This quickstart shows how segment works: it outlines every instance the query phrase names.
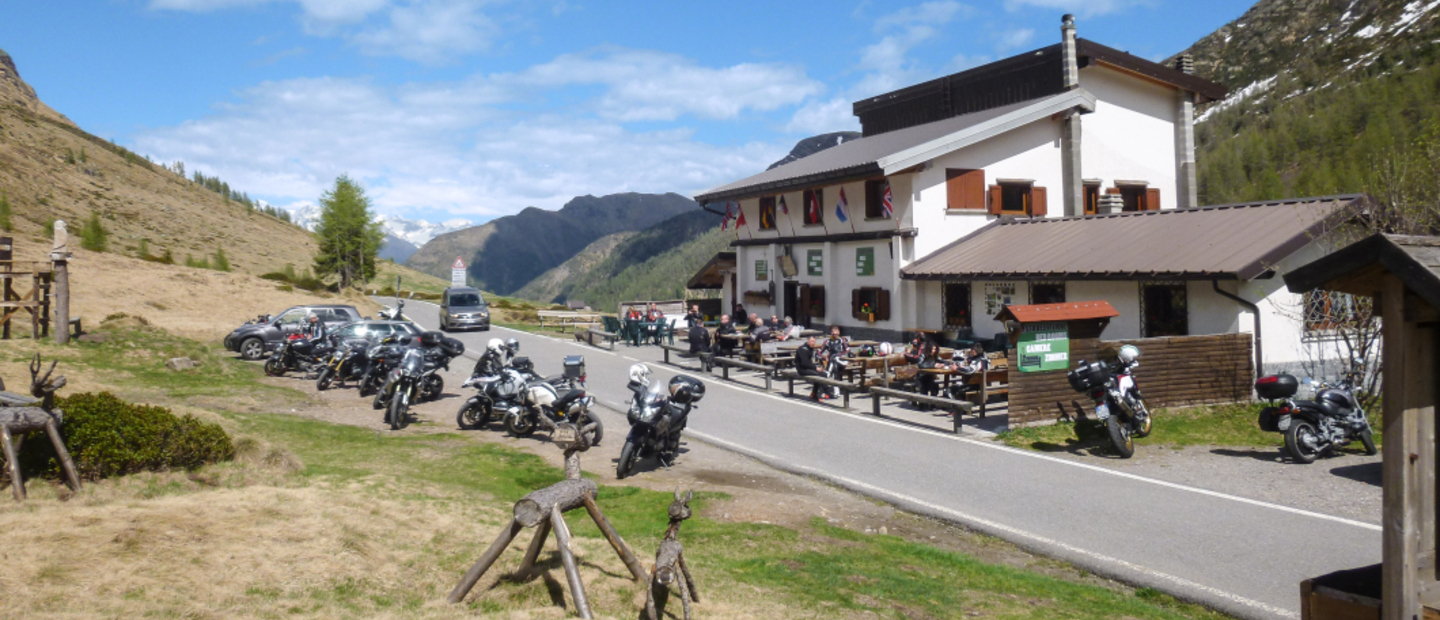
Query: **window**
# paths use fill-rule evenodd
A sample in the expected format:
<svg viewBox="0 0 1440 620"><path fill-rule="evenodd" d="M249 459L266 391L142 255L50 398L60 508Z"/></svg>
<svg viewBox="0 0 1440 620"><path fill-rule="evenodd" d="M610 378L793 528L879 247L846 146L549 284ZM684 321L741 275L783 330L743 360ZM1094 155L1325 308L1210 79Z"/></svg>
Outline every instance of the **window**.
<svg viewBox="0 0 1440 620"><path fill-rule="evenodd" d="M759 226L761 230L774 230L776 227L776 198L773 196L759 198Z"/></svg>
<svg viewBox="0 0 1440 620"><path fill-rule="evenodd" d="M280 325L298 325L306 320L307 310L300 308L295 308L284 313L277 318L276 323Z"/></svg>
<svg viewBox="0 0 1440 620"><path fill-rule="evenodd" d="M1100 184L1097 182L1092 183L1088 182L1083 185L1084 214L1091 215L1098 213L1098 205L1100 193Z"/></svg>
<svg viewBox="0 0 1440 620"><path fill-rule="evenodd" d="M813 189L803 191L803 225L823 225L823 216L824 202L823 189Z"/></svg>
<svg viewBox="0 0 1440 620"><path fill-rule="evenodd" d="M1030 304L1054 304L1065 303L1066 299L1065 290L1065 286L1063 282L1032 282L1030 288Z"/></svg>
<svg viewBox="0 0 1440 620"><path fill-rule="evenodd" d="M947 283L942 283L942 309L945 327L955 327L967 329L972 327L971 318L971 300L969 283Z"/></svg>
<svg viewBox="0 0 1440 620"><path fill-rule="evenodd" d="M952 210L984 210L986 206L984 170L958 169L946 169L947 209Z"/></svg>
<svg viewBox="0 0 1440 620"><path fill-rule="evenodd" d="M865 181L865 219L885 219L893 216L893 213L887 215L883 204L886 190L889 186L886 178ZM892 197L892 212L893 210L893 195Z"/></svg>
<svg viewBox="0 0 1440 620"><path fill-rule="evenodd" d="M1374 315L1372 301L1368 298L1358 298L1346 293L1316 290L1304 293L1304 336L1312 338L1329 335L1342 328L1359 326L1373 319Z"/></svg>
<svg viewBox="0 0 1440 620"><path fill-rule="evenodd" d="M1149 187L1142 183L1125 183L1109 190L1108 193L1121 195L1123 203L1123 212L1129 212L1160 210L1160 200L1159 189Z"/></svg>
<svg viewBox="0 0 1440 620"><path fill-rule="evenodd" d="M1143 337L1181 336L1188 335L1188 320L1186 287L1184 283L1141 284L1141 308Z"/></svg>
<svg viewBox="0 0 1440 620"><path fill-rule="evenodd" d="M1046 188L1037 187L1030 181L1002 181L989 187L989 197L988 213L995 215L1042 217L1047 213Z"/></svg>
<svg viewBox="0 0 1440 620"><path fill-rule="evenodd" d="M862 320L871 320L871 315L875 321L885 321L890 319L889 291L884 289L872 287L863 287L852 290L852 317Z"/></svg>

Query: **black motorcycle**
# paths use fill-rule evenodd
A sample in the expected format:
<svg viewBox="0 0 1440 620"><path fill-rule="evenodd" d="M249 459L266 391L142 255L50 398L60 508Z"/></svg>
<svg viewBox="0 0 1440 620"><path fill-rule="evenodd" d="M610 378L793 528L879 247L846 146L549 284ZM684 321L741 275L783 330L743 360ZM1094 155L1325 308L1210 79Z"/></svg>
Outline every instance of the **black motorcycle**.
<svg viewBox="0 0 1440 620"><path fill-rule="evenodd" d="M679 452L680 440L691 410L698 407L697 403L704 397L705 386L699 379L683 375L677 375L671 379L666 387L634 380L627 385L636 396L626 417L631 426L617 463L617 478L622 479L630 475L640 459L655 456L663 466L669 467Z"/></svg>
<svg viewBox="0 0 1440 620"><path fill-rule="evenodd" d="M1110 442L1122 458L1131 458L1134 453L1133 438L1144 438L1151 433L1153 420L1133 376L1134 371L1138 366L1139 349L1131 345L1121 347L1119 358L1112 364L1098 361L1089 363L1079 359L1077 368L1067 373L1067 378L1073 390L1089 395L1093 401L1096 419L1105 425Z"/></svg>
<svg viewBox="0 0 1440 620"><path fill-rule="evenodd" d="M1355 398L1351 375L1336 384L1320 383L1313 400L1294 400L1299 384L1295 377L1284 373L1260 378L1255 383L1256 393L1271 403L1259 412L1258 423L1263 431L1283 433L1285 450L1297 463L1306 464L1314 462L1321 454L1347 445L1354 440L1360 441L1367 455L1375 455L1377 451L1367 414Z"/></svg>
<svg viewBox="0 0 1440 620"><path fill-rule="evenodd" d="M342 388L347 381L359 381L364 378L366 372L369 368L367 354L370 342L363 340L351 340L340 345L322 359L322 365L316 380L316 390L324 391L337 381Z"/></svg>
<svg viewBox="0 0 1440 620"><path fill-rule="evenodd" d="M443 391L443 377L438 373L442 370L448 370L450 361L464 352L464 344L458 340L445 337L438 332L424 332L413 341L414 345L398 351L399 357L385 376L385 382L372 401L373 409L384 409L391 406L393 397L396 392L393 385L399 370L412 350L420 352L421 368L417 380L419 390L411 402L425 402L438 399Z"/></svg>
<svg viewBox="0 0 1440 620"><path fill-rule="evenodd" d="M317 372L322 363L323 357L329 354L331 347L326 342L297 334L292 334L279 344L267 360L264 366L266 374L273 377L283 376L290 371L304 372L307 377Z"/></svg>
<svg viewBox="0 0 1440 620"><path fill-rule="evenodd" d="M385 421L390 425L391 430L402 430L409 422L409 408L412 403L418 401L425 371L425 352L418 348L411 348L406 350L399 363L392 371L382 392L387 398Z"/></svg>
<svg viewBox="0 0 1440 620"><path fill-rule="evenodd" d="M361 377L359 387L359 395L363 397L370 396L376 393L383 384L388 374L398 363L406 348L398 336L388 336L375 345L369 347L366 353L366 366Z"/></svg>

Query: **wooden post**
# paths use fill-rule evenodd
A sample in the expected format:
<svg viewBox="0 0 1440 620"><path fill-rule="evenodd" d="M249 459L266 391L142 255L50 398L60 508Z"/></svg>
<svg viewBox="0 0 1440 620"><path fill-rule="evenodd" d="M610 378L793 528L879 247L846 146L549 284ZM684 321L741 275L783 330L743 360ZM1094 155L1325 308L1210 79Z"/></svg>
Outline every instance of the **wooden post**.
<svg viewBox="0 0 1440 620"><path fill-rule="evenodd" d="M74 463L64 443L54 418L46 421L45 430L50 439L60 461L68 482L72 489L78 492L81 488L81 483Z"/></svg>
<svg viewBox="0 0 1440 620"><path fill-rule="evenodd" d="M634 555L620 536L614 529L600 510L594 500L587 496L583 498L585 507L598 527L625 564L637 581L645 582L646 576L643 568L639 563L638 558Z"/></svg>
<svg viewBox="0 0 1440 620"><path fill-rule="evenodd" d="M579 573L575 558L570 548L570 534L559 505L551 505L550 520L554 531L574 603L581 618L588 620L593 618Z"/></svg>
<svg viewBox="0 0 1440 620"><path fill-rule="evenodd" d="M52 254L54 274L54 341L58 344L67 344L70 336L69 322L70 316L68 270L68 259L62 256L57 258Z"/></svg>
<svg viewBox="0 0 1440 620"><path fill-rule="evenodd" d="M461 601L475 585L483 574L490 567L513 540L523 526L516 521L512 520L477 562L467 572L448 597L448 602L453 604Z"/></svg>
<svg viewBox="0 0 1440 620"><path fill-rule="evenodd" d="M528 574L533 569L534 565L538 558L550 533L551 527L550 521L546 520L541 522L517 573L522 576Z"/></svg>
<svg viewBox="0 0 1440 620"><path fill-rule="evenodd" d="M8 427L0 426L0 447L3 447L4 457L9 468L12 481L13 496L16 501L23 501L26 496L23 482L19 468L18 456Z"/></svg>
<svg viewBox="0 0 1440 620"><path fill-rule="evenodd" d="M32 340L38 340L41 338L40 325L41 310L40 305L41 283L39 267L36 265L32 267L32 289L30 295L30 300L31 304L30 309L31 318Z"/></svg>
<svg viewBox="0 0 1440 620"><path fill-rule="evenodd" d="M1387 371L1383 385L1383 426L1386 436L1383 449L1382 617L1386 620L1411 620L1421 616L1416 572L1419 567L1417 553L1419 539L1418 504L1420 498L1417 471L1419 457L1418 410L1409 399L1421 389L1418 382L1412 380L1411 351L1418 339L1408 338L1405 316L1405 286L1396 276L1387 274L1381 286L1380 300L1383 317L1383 368Z"/></svg>

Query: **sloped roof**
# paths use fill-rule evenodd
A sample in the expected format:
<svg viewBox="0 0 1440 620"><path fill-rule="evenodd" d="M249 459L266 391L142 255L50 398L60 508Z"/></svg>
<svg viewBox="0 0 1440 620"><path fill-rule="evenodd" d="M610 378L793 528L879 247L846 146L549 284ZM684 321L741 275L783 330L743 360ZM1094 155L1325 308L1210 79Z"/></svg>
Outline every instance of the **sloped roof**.
<svg viewBox="0 0 1440 620"><path fill-rule="evenodd" d="M1055 304L1005 305L996 316L996 320L1004 321L1007 317L1023 323L1078 320L1108 318L1119 316L1119 312L1107 301L1100 300L1096 301L1074 302Z"/></svg>
<svg viewBox="0 0 1440 620"><path fill-rule="evenodd" d="M1223 205L1209 207L1062 218L1013 219L1005 217L920 259L900 271L903 278L926 280L984 279L1101 279L1118 280L1253 279L1272 269L1274 265L1350 215L1369 200L1364 195L1351 195Z"/></svg>
<svg viewBox="0 0 1440 620"><path fill-rule="evenodd" d="M1433 307L1440 308L1440 237L1376 234L1284 274L1284 279L1291 292L1300 293L1316 289L1325 289L1361 295L1379 294L1382 279L1377 277L1377 268L1396 276L1410 289Z"/></svg>
<svg viewBox="0 0 1440 620"><path fill-rule="evenodd" d="M724 278L721 272L725 270L733 270L737 263L736 252L718 252L703 266L692 277L687 283L686 289L723 289Z"/></svg>
<svg viewBox="0 0 1440 620"><path fill-rule="evenodd" d="M846 142L798 160L731 183L706 190L695 196L696 201L702 203L751 197L888 174L930 159L1077 106L1094 109L1095 97L1082 88L1057 95L998 107Z"/></svg>

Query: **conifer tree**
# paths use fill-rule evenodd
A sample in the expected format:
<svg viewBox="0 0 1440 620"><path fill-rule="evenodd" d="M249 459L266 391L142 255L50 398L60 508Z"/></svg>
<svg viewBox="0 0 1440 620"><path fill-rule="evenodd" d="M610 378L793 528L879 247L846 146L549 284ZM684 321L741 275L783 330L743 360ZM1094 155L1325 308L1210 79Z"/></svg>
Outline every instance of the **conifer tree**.
<svg viewBox="0 0 1440 620"><path fill-rule="evenodd" d="M375 274L375 260L385 237L379 221L374 218L370 208L370 201L361 187L344 174L336 179L335 186L320 197L321 213L314 233L319 247L315 260L315 272L318 277L336 275L342 288L353 286L371 279Z"/></svg>
<svg viewBox="0 0 1440 620"><path fill-rule="evenodd" d="M97 212L93 212L80 231L81 247L87 250L102 252L108 248L108 233L104 228Z"/></svg>

